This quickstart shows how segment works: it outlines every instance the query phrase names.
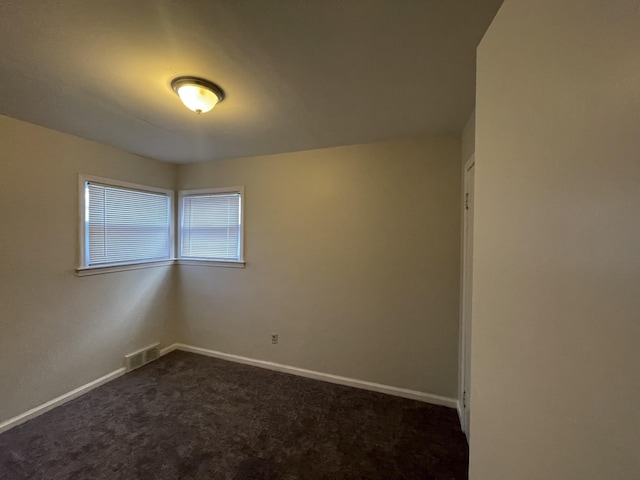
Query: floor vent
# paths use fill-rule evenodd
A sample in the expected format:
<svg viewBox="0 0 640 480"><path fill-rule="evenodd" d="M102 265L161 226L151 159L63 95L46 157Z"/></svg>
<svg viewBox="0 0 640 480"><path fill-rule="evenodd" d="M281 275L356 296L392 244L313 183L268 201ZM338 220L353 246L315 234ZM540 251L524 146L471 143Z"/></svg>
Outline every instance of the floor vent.
<svg viewBox="0 0 640 480"><path fill-rule="evenodd" d="M131 371L155 360L159 357L159 344L154 344L127 355L125 357L125 366L127 371Z"/></svg>
<svg viewBox="0 0 640 480"><path fill-rule="evenodd" d="M152 361L157 359L159 356L159 350L157 345L156 345L149 348L144 351L144 363L148 363Z"/></svg>

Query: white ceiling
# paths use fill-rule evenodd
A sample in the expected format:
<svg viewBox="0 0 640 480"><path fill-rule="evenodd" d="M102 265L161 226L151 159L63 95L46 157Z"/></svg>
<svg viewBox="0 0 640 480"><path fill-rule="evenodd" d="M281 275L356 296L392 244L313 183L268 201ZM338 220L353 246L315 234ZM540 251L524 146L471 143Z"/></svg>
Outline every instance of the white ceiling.
<svg viewBox="0 0 640 480"><path fill-rule="evenodd" d="M0 0L0 113L154 158L178 163L286 152L391 139L421 133L459 133L474 104L475 76L475 48L503 0ZM198 116L184 107L170 87L171 78L183 75L202 76L220 85L228 96L211 112Z"/></svg>

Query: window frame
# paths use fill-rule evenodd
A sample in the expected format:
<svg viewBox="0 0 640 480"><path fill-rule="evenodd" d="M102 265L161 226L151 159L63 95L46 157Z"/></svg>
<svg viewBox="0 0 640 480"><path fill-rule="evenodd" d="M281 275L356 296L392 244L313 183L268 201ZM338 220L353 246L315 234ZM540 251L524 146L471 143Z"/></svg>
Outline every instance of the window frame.
<svg viewBox="0 0 640 480"><path fill-rule="evenodd" d="M187 189L178 191L177 240L177 263L181 265L195 265L217 267L244 268L245 264L244 255L244 228L245 198L243 186L236 186L232 187L220 187L200 189ZM239 260L189 258L191 257L182 257L183 226L183 199L188 196L207 195L240 194L240 217L239 240Z"/></svg>
<svg viewBox="0 0 640 480"><path fill-rule="evenodd" d="M145 185L92 175L79 174L78 186L79 212L79 266L76 270L78 276L92 275L111 272L171 265L175 262L175 194L174 190L155 186ZM111 187L127 189L150 193L158 193L166 195L169 200L168 214L169 218L169 249L167 258L158 260L144 260L92 266L87 264L88 243L89 239L86 218L86 183L93 183Z"/></svg>

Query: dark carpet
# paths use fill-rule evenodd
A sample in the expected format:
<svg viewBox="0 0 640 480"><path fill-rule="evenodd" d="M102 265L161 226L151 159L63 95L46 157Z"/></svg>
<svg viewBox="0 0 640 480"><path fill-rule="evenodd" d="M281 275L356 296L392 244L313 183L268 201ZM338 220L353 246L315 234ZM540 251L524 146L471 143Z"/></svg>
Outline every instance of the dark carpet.
<svg viewBox="0 0 640 480"><path fill-rule="evenodd" d="M467 479L468 447L459 426L456 412L452 409L238 364L189 353L176 351L144 367L98 388L75 400L0 435L0 478L4 480L118 480L151 479L155 480L396 479L444 480Z"/></svg>

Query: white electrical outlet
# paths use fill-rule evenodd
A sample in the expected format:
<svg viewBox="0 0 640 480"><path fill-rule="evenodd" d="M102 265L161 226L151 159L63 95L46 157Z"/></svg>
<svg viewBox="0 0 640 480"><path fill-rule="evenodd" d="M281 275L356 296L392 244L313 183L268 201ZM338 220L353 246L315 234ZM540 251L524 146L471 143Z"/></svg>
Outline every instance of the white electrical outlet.
<svg viewBox="0 0 640 480"><path fill-rule="evenodd" d="M272 333L271 336L271 340L272 344L277 344L278 342L278 334L276 333Z"/></svg>

